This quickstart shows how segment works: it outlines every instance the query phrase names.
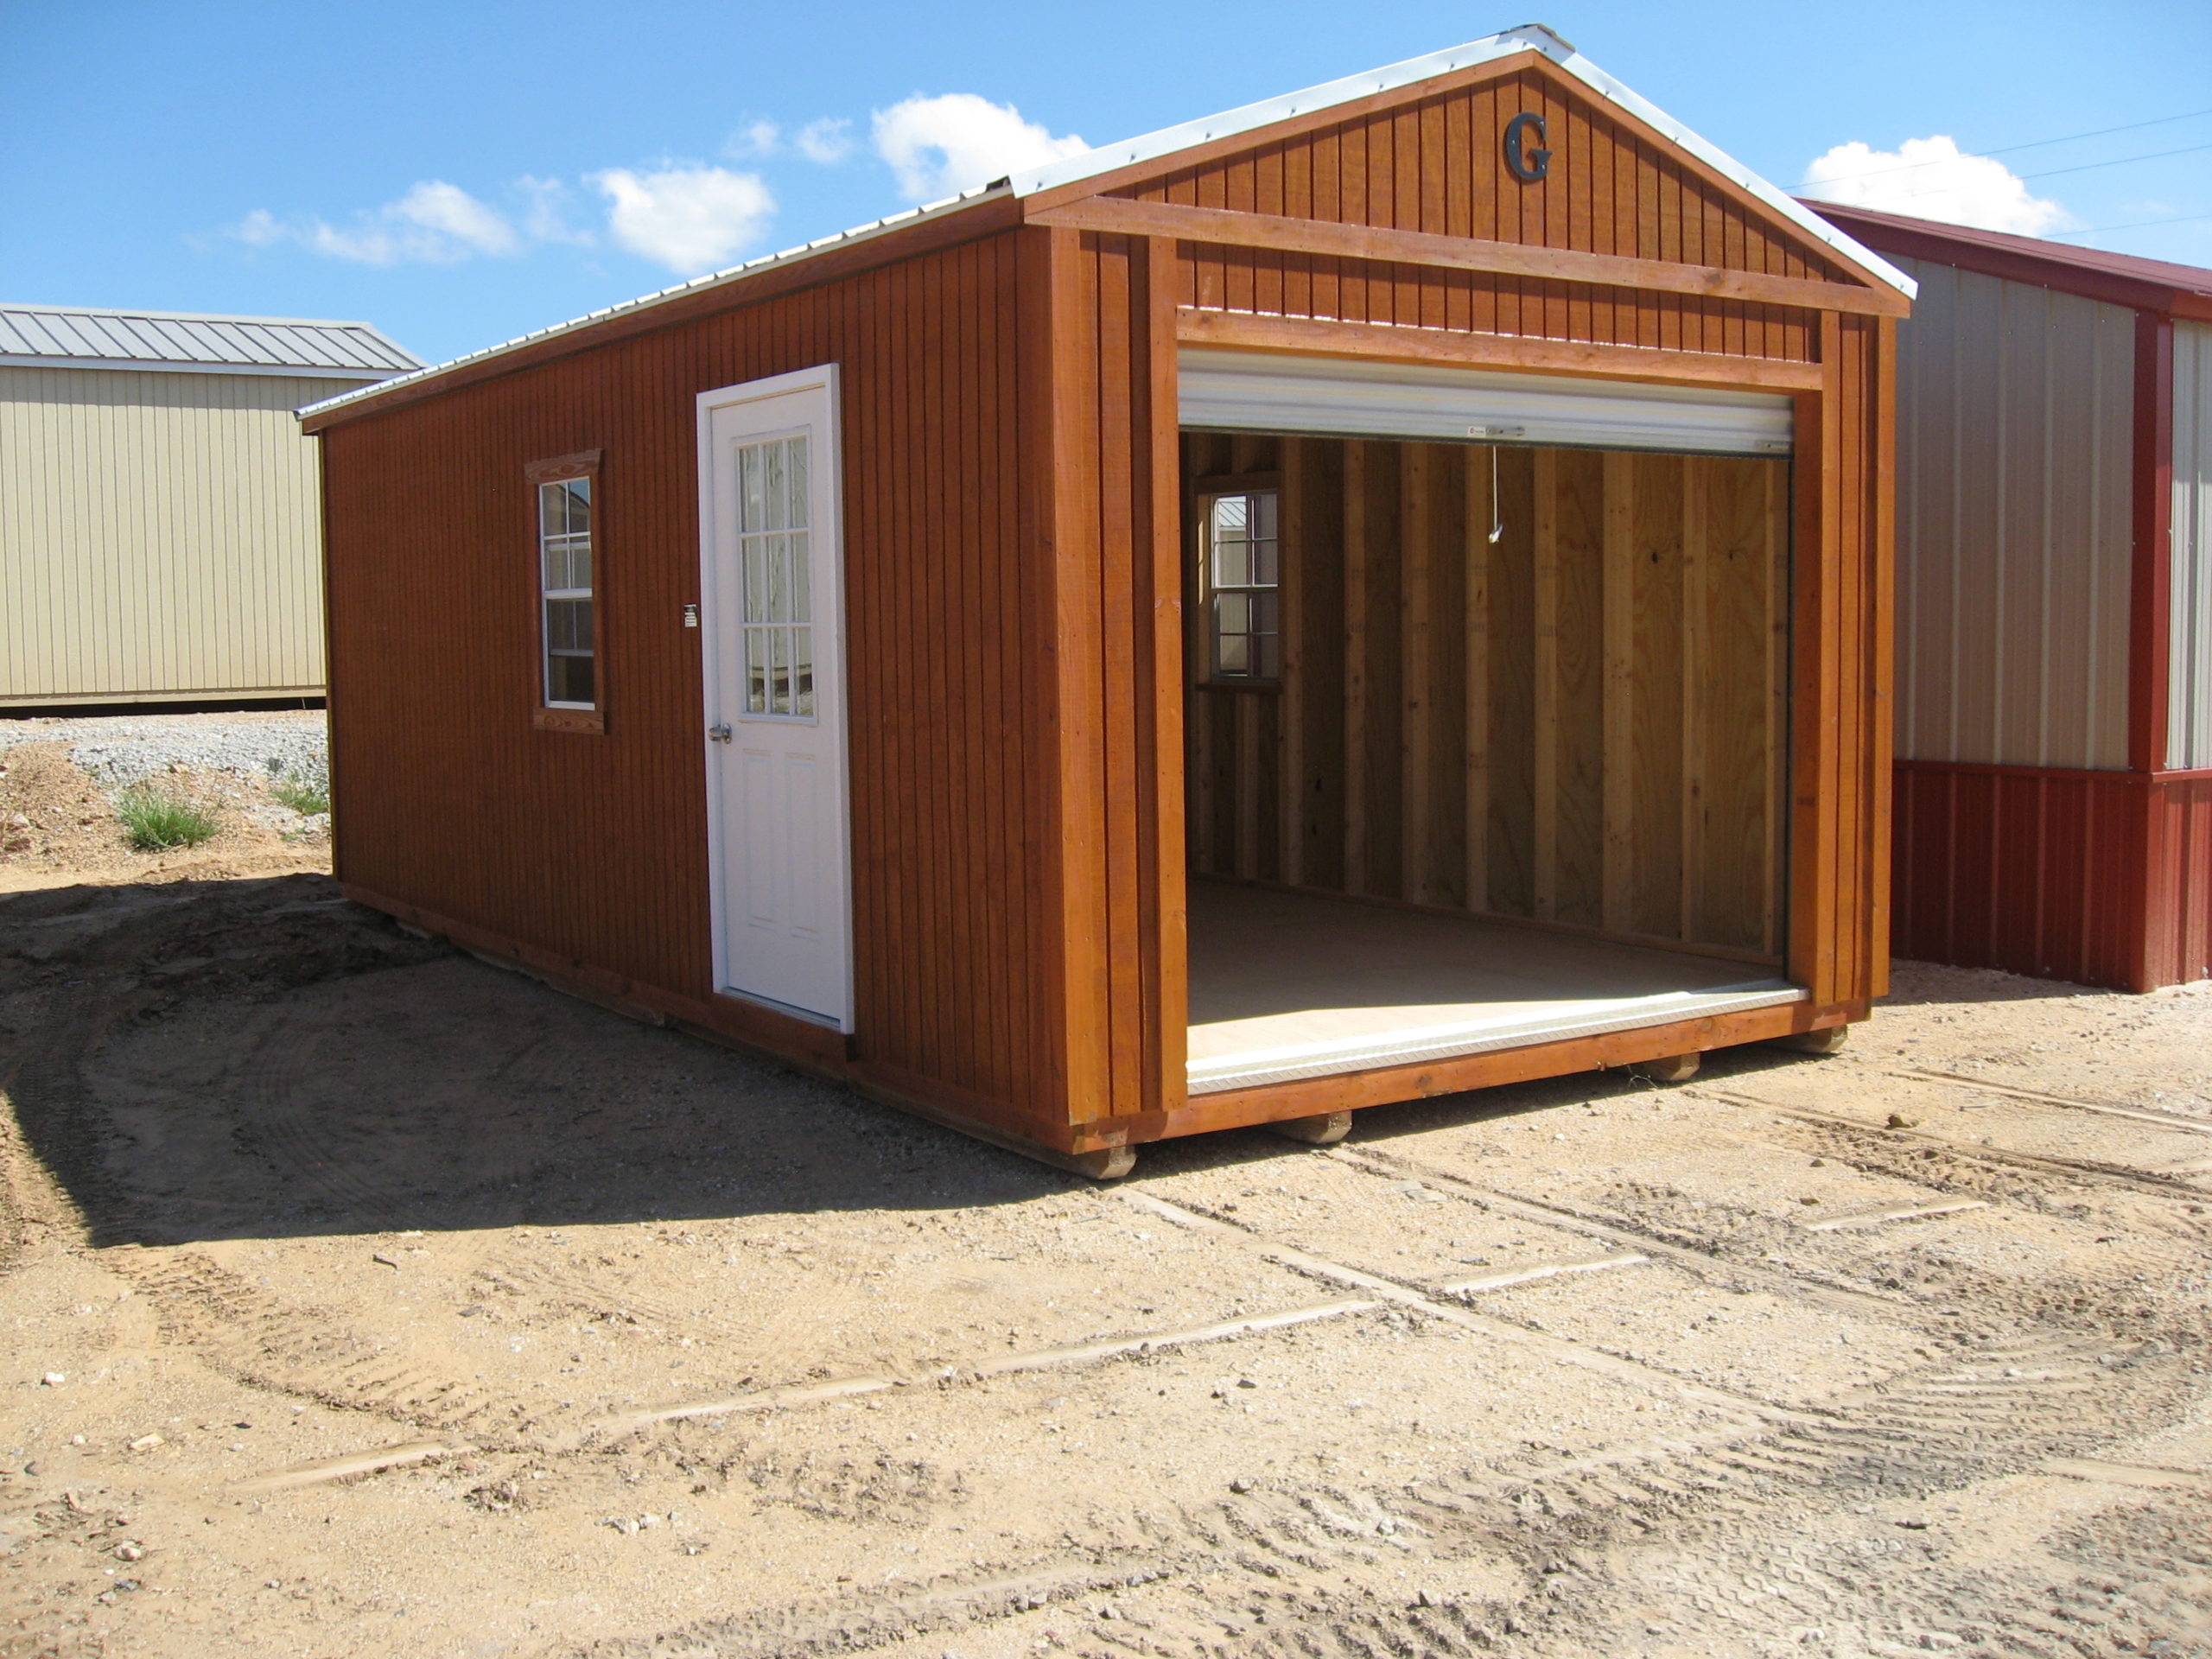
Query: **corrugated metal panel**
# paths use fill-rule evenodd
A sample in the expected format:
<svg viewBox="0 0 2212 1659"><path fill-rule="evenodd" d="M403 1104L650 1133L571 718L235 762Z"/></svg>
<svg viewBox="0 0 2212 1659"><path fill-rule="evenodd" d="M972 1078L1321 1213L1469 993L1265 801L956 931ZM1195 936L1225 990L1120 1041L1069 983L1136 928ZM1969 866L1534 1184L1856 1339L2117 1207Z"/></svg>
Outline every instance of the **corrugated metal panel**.
<svg viewBox="0 0 2212 1659"><path fill-rule="evenodd" d="M1180 419L1186 428L1446 440L1491 437L1534 445L1745 454L1788 454L1792 444L1792 402L1784 395L1603 382L1567 377L1186 348L1179 353Z"/></svg>
<svg viewBox="0 0 2212 1659"><path fill-rule="evenodd" d="M1917 760L2101 769L2126 767L2134 313L2125 308L1936 264L1904 260L1922 285L1913 316L1900 327L1897 453L1898 754Z"/></svg>
<svg viewBox="0 0 2212 1659"><path fill-rule="evenodd" d="M257 369L270 374L305 374L341 378L341 392L360 378L381 379L423 367L422 361L367 323L73 308L0 305L0 363L58 366L188 370Z"/></svg>
<svg viewBox="0 0 2212 1659"><path fill-rule="evenodd" d="M314 442L300 435L292 410L338 382L294 378L0 366L0 702L320 690L322 681L319 474Z"/></svg>
<svg viewBox="0 0 2212 1659"><path fill-rule="evenodd" d="M2172 433L2171 598L2168 765L2176 769L2212 768L2212 325L2177 321L2173 326L2174 408Z"/></svg>

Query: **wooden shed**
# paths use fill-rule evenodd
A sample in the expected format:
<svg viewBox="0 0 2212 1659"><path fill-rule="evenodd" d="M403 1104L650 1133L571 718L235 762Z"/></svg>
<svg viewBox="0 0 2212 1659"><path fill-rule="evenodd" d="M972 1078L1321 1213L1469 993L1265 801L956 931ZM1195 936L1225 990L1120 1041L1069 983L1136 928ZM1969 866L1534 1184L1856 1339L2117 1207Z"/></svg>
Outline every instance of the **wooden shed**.
<svg viewBox="0 0 2212 1659"><path fill-rule="evenodd" d="M0 303L0 710L105 703L270 701L320 696L324 690L317 456L293 417L300 406L424 365L367 323Z"/></svg>
<svg viewBox="0 0 2212 1659"><path fill-rule="evenodd" d="M1821 213L1905 269L1922 283L1922 301L1900 334L1898 376L1898 697L1894 949L1904 957L2137 990L2212 976L2212 271L1822 203Z"/></svg>
<svg viewBox="0 0 2212 1659"><path fill-rule="evenodd" d="M1910 281L1604 74L1548 30L1532 27L1096 151L305 411L325 450L338 872L354 897L624 1010L788 1057L883 1099L1096 1175L1124 1171L1141 1141L1245 1124L1331 1137L1355 1108L1611 1065L1685 1075L1704 1049L1836 1032L1884 988L1889 747L1889 382Z"/></svg>

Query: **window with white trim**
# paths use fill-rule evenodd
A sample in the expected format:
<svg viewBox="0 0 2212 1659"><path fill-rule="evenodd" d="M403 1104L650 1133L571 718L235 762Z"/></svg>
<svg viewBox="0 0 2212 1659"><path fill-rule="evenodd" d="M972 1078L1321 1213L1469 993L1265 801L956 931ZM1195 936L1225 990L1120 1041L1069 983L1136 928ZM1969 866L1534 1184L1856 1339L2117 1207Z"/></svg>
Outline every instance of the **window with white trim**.
<svg viewBox="0 0 2212 1659"><path fill-rule="evenodd" d="M746 712L748 716L813 719L817 713L814 680L808 437L804 433L741 443L737 454L738 550L743 575L743 631Z"/></svg>
<svg viewBox="0 0 2212 1659"><path fill-rule="evenodd" d="M1281 565L1278 491L1262 489L1212 494L1203 498L1200 531L1205 611L1208 627L1207 677L1217 682L1274 683L1281 673L1279 620Z"/></svg>
<svg viewBox="0 0 2212 1659"><path fill-rule="evenodd" d="M594 479L588 474L540 482L537 486L543 658L543 697L548 708L587 710L598 708L594 619L593 503Z"/></svg>

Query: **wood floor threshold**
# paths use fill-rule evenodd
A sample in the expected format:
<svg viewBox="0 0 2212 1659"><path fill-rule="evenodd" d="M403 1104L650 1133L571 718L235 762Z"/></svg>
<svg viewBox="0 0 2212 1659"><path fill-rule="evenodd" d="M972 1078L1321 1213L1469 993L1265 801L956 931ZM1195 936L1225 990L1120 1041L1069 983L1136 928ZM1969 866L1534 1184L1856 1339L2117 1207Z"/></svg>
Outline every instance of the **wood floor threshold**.
<svg viewBox="0 0 2212 1659"><path fill-rule="evenodd" d="M1566 1014L1536 1018L1504 1014L1191 1061L1186 1070L1189 1094L1197 1096L1242 1089L1362 1072L1669 1025L1686 1020L1783 1006L1809 999L1808 991L1777 982L1768 981L1702 993L1683 992L1585 1003Z"/></svg>

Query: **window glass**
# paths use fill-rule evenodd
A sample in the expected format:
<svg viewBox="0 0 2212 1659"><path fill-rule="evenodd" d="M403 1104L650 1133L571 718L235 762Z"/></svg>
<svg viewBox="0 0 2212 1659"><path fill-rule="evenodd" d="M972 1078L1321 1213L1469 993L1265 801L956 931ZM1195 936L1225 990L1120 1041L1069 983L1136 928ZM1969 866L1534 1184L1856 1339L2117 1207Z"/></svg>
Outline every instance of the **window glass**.
<svg viewBox="0 0 2212 1659"><path fill-rule="evenodd" d="M544 657L543 698L551 706L592 708L596 704L593 613L592 480L585 477L543 483L538 487L540 555Z"/></svg>
<svg viewBox="0 0 2212 1659"><path fill-rule="evenodd" d="M1274 491L1255 491L1210 497L1204 523L1211 675L1217 679L1274 680L1280 675L1279 603L1280 569L1279 496Z"/></svg>
<svg viewBox="0 0 2212 1659"><path fill-rule="evenodd" d="M744 633L746 712L757 716L810 718L817 714L813 674L808 439L803 435L743 442L737 449L739 542L744 579Z"/></svg>

